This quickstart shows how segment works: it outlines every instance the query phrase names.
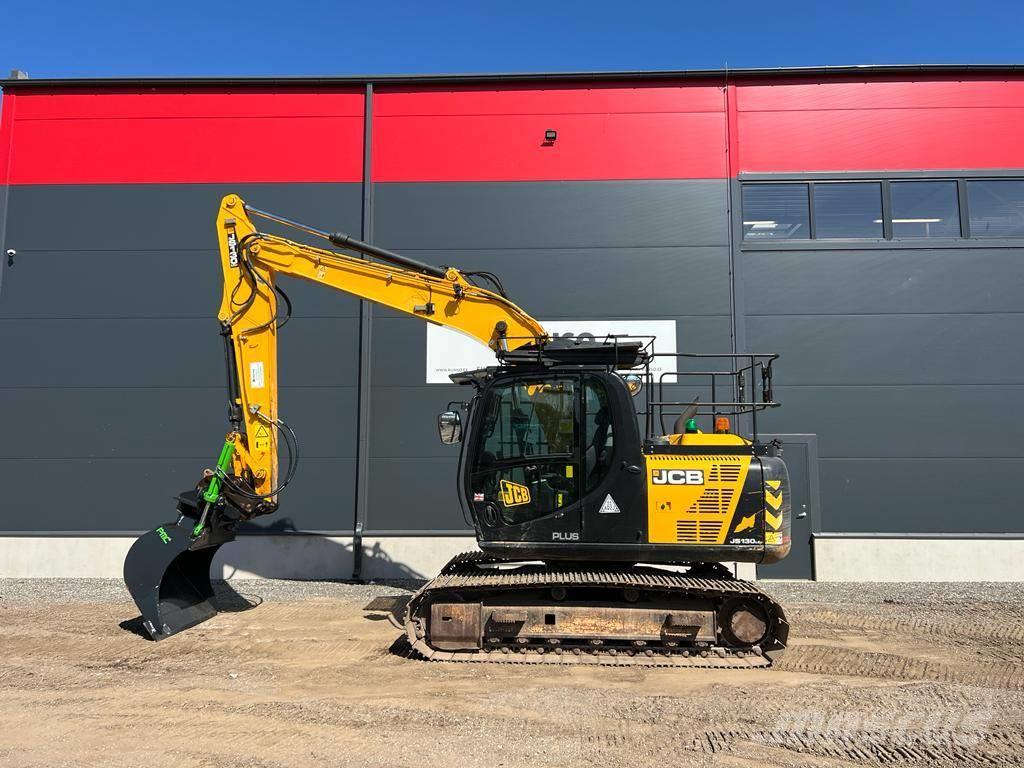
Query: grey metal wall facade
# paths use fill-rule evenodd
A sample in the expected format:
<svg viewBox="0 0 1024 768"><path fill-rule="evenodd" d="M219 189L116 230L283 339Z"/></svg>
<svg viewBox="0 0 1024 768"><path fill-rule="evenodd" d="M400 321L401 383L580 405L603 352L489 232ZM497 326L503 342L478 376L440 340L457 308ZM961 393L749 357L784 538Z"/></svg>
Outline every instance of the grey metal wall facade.
<svg viewBox="0 0 1024 768"><path fill-rule="evenodd" d="M809 432L819 435L822 512L821 529L827 532L934 533L1024 533L1014 481L1024 470L1024 361L1019 342L1024 332L1024 249L1001 246L928 247L925 243L902 243L886 248L831 245L740 249L737 270L741 277L746 342L749 348L780 351L775 393L784 406L764 417L765 428L775 432Z"/></svg>
<svg viewBox="0 0 1024 768"><path fill-rule="evenodd" d="M225 424L224 371L215 315L220 296L211 215L223 193L235 191L259 207L343 230L360 232L361 184L148 185L37 185L11 188L6 244L19 252L0 295L0 412L6 414L0 480L8 490L3 528L7 532L107 534L141 531L173 507L173 493L188 488L210 462ZM376 242L420 259L495 271L522 306L547 319L647 318L676 320L680 348L711 351L730 349L727 183L719 180L565 183L374 184L373 228ZM281 409L302 440L302 468L279 513L260 528L348 533L354 521L358 352L358 301L295 281L282 280L295 305L295 318L281 334ZM375 307L372 322L370 453L366 530L376 533L466 531L453 487L458 452L437 442L433 415L464 394L457 386L426 385L426 328L420 321Z"/></svg>
<svg viewBox="0 0 1024 768"><path fill-rule="evenodd" d="M382 244L425 261L492 271L500 275L509 294L536 317L546 319L669 319L677 321L678 346L690 349L721 351L730 349L727 183L721 179L676 181L523 183L377 184L374 193L374 236ZM433 414L468 394L456 386L426 385L426 328L420 321L375 308L373 321L372 424L368 532L466 531L455 490L457 449L438 443Z"/></svg>
<svg viewBox="0 0 1024 768"><path fill-rule="evenodd" d="M266 208L359 232L362 188L357 184L144 185L38 185L10 187L5 247L17 249L15 265L5 270L0 302L0 408L3 424L0 446L0 486L5 487L2 528L8 532L116 533L141 531L173 511L173 495L192 486L210 463L226 426L225 375L216 314L221 295L212 217L223 194L234 191ZM287 509L263 525L271 528L334 531L351 530L354 489L358 303L351 298L285 280L297 308L281 348L281 394L290 422L303 440L302 476L290 491Z"/></svg>
<svg viewBox="0 0 1024 768"><path fill-rule="evenodd" d="M235 189L266 208L359 231L359 185L13 187L9 196L6 244L19 252L14 267L5 269L0 307L0 410L4 415L0 478L6 489L4 529L9 532L127 533L143 529L208 462L224 417L222 364L213 313L219 296L208 216L222 192ZM1021 250L1007 247L757 250L738 248L747 349L781 351L776 394L784 406L763 419L765 430L820 435L823 530L846 532L1022 532L1011 478L1024 469L1024 364L1013 343L1023 334ZM376 184L375 225L378 242L422 259L496 271L520 302L545 319L670 318L677 320L680 350L729 350L729 270L725 182L718 181L558 184ZM353 524L358 303L312 286L286 283L296 305L296 319L282 335L282 402L304 445L302 471L281 515L264 524L272 529L347 532ZM462 394L457 386L425 385L425 326L377 308L373 323L368 532L465 531L454 490L455 452L436 440L432 415ZM62 226L53 226L53 211L62 211Z"/></svg>

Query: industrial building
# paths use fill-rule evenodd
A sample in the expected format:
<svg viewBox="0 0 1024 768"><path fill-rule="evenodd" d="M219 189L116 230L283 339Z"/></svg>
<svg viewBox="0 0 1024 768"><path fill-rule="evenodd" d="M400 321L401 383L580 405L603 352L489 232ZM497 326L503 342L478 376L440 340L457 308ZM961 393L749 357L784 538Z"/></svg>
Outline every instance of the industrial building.
<svg viewBox="0 0 1024 768"><path fill-rule="evenodd" d="M778 352L774 394L783 406L762 415L761 432L782 439L794 486L794 551L788 561L759 569L757 576L843 580L1024 580L1024 511L1014 489L1024 455L1024 67L944 66L410 77L48 80L15 77L4 82L0 133L0 318L0 576L119 576L125 551L139 533L171 516L174 500L213 461L226 429L223 360L215 317L221 291L213 219L221 196L232 191L261 208L358 237L427 262L495 272L516 301L559 333L655 332L674 352ZM302 441L302 466L279 511L220 553L225 574L325 578L427 575L474 541L459 508L454 483L457 449L438 442L433 415L464 395L433 362L437 348L457 343L421 322L307 285L288 284L296 315L282 335L282 409Z"/></svg>

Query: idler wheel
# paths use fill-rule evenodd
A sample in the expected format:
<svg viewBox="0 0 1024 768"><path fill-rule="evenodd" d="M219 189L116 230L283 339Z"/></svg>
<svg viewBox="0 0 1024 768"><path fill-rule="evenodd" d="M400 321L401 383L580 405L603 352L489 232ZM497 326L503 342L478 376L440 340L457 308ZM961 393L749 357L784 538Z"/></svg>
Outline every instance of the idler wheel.
<svg viewBox="0 0 1024 768"><path fill-rule="evenodd" d="M729 602L720 612L720 627L725 638L733 645L750 646L759 644L767 635L770 623L770 618L765 608L757 602L744 599Z"/></svg>

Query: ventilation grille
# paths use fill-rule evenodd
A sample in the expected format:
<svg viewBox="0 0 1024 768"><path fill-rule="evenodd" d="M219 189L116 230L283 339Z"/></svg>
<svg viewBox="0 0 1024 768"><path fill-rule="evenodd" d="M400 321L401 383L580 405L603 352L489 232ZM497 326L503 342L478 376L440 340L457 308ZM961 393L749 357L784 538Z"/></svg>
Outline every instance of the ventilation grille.
<svg viewBox="0 0 1024 768"><path fill-rule="evenodd" d="M741 471L741 466L738 464L716 464L711 467L708 472L708 482L734 483L738 481Z"/></svg>
<svg viewBox="0 0 1024 768"><path fill-rule="evenodd" d="M734 489L726 489L706 488L702 494L686 511L690 514L724 514L728 512L735 493Z"/></svg>
<svg viewBox="0 0 1024 768"><path fill-rule="evenodd" d="M723 522L717 521L679 520L677 524L677 542L692 544L713 544L717 543Z"/></svg>

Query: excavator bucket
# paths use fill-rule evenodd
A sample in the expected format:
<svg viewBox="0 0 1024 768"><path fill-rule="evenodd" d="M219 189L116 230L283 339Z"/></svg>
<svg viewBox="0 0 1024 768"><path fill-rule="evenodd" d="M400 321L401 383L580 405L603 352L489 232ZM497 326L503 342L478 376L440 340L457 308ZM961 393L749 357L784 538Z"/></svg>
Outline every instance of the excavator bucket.
<svg viewBox="0 0 1024 768"><path fill-rule="evenodd" d="M144 629L153 640L159 641L211 618L218 612L210 575L211 563L220 546L234 539L234 535L218 535L212 539L209 527L196 538L194 534L195 519L183 515L175 522L163 525L141 536L131 547L124 563L124 581L141 614Z"/></svg>

